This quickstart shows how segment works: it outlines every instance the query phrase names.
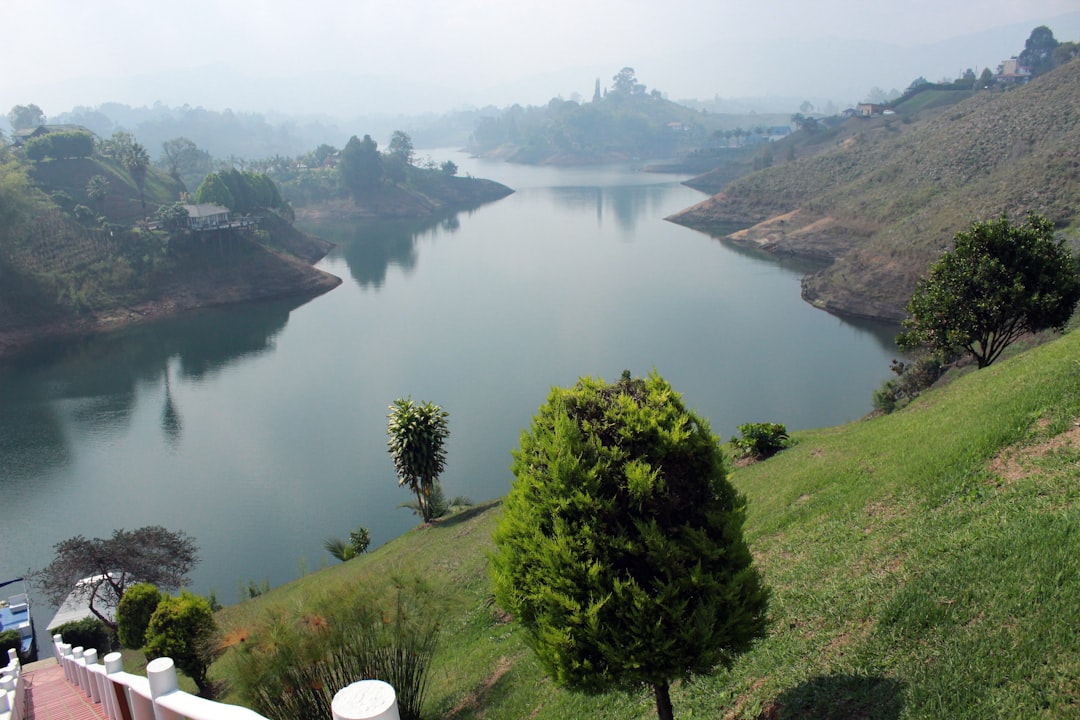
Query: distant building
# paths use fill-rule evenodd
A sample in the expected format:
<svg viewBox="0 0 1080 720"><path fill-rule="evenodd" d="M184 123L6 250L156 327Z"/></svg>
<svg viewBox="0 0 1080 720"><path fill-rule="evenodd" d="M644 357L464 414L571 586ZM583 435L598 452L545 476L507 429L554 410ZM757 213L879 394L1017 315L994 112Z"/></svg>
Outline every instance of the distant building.
<svg viewBox="0 0 1080 720"><path fill-rule="evenodd" d="M12 132L11 137L13 142L16 146L20 146L31 139L51 133L60 132L83 132L94 135L89 129L83 126L74 124L46 124L36 126L32 128L19 129Z"/></svg>
<svg viewBox="0 0 1080 720"><path fill-rule="evenodd" d="M887 108L887 106L883 104L869 103L859 103L857 107L858 115L862 117L870 117L884 114Z"/></svg>
<svg viewBox="0 0 1080 720"><path fill-rule="evenodd" d="M1021 65L1017 57L1013 57L1002 62L998 67L995 79L1000 82L1008 84L1019 84L1027 82L1031 78L1031 73L1029 69Z"/></svg>
<svg viewBox="0 0 1080 720"><path fill-rule="evenodd" d="M229 226L229 210L222 206L210 203L184 204L184 208L188 213L188 228L194 230L206 230Z"/></svg>

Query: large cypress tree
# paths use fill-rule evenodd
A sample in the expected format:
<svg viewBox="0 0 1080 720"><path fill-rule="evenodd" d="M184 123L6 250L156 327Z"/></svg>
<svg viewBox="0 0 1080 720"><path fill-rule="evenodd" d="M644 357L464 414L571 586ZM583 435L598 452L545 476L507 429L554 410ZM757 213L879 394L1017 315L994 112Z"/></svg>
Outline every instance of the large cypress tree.
<svg viewBox="0 0 1080 720"><path fill-rule="evenodd" d="M555 684L587 693L652 685L660 718L673 718L669 683L728 666L766 631L767 594L742 535L746 504L728 480L726 462L707 422L685 408L679 395L655 372L645 379L624 378L613 384L584 377L572 389L555 388L523 434L512 467L516 477L496 533L492 570L496 599L527 629L527 641Z"/></svg>

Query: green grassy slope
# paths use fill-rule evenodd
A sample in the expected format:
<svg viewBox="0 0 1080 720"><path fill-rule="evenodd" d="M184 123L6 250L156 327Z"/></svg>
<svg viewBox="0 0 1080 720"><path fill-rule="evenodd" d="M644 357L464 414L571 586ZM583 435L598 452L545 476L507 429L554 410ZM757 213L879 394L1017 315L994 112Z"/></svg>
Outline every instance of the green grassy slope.
<svg viewBox="0 0 1080 720"><path fill-rule="evenodd" d="M795 435L796 446L769 460L734 470L733 480L751 502L746 534L773 593L771 634L730 671L674 687L675 716L707 718L1055 718L1080 716L1076 679L1080 673L1080 461L1080 332L960 377L893 415ZM226 634L234 639L255 630L259 617L274 607L295 606L333 588L384 588L402 575L418 572L443 587L446 597L442 643L433 668L427 718L646 718L655 716L650 693L579 696L551 687L521 640L522 629L493 605L485 563L500 505L492 502L427 528L418 528L362 558L317 572L219 614ZM211 673L226 680L234 670L227 650Z"/></svg>
<svg viewBox="0 0 1080 720"><path fill-rule="evenodd" d="M827 152L776 166L733 182L714 198L673 217L675 221L706 230L733 221L756 226L736 239L785 251L831 257L835 263L807 280L803 294L816 304L838 313L900 319L916 280L956 235L976 220L993 219L1004 212L1019 219L1028 211L1040 212L1062 227L1075 226L1080 216L1077 194L1080 180L1080 63L1072 62L1012 92L982 93L945 108L936 105L943 101L923 92L897 108L897 116L849 120Z"/></svg>

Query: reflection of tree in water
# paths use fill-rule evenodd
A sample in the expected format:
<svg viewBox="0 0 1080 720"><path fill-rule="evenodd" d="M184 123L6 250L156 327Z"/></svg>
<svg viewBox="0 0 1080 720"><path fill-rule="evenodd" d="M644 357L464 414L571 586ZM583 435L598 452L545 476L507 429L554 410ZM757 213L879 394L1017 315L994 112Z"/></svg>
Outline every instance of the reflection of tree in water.
<svg viewBox="0 0 1080 720"><path fill-rule="evenodd" d="M560 187L551 189L552 196L560 205L577 210L583 210L595 207L597 224L601 225L606 214L613 214L618 227L627 230L633 230L642 219L654 219L657 215L657 208L669 189L661 186L632 185L609 187Z"/></svg>
<svg viewBox="0 0 1080 720"><path fill-rule="evenodd" d="M173 449L179 447L182 430L182 422L179 412L176 407L172 394L170 380L170 371L167 359L164 371L164 402L161 421L163 434L166 440Z"/></svg>
<svg viewBox="0 0 1080 720"><path fill-rule="evenodd" d="M273 340L286 325L291 311L307 299L293 299L196 314L77 342L55 344L13 362L0 373L0 467L5 469L4 477L39 477L51 469L65 465L71 457L64 425L68 422L100 436L126 428L136 404L137 385L163 383L165 395L161 418L162 430L169 444L178 445L182 432L181 416L173 394L169 360L179 358L181 378L201 379L241 360L259 355L273 347Z"/></svg>
<svg viewBox="0 0 1080 720"><path fill-rule="evenodd" d="M362 288L373 287L378 290L384 285L389 265L395 265L401 268L408 274L414 269L417 261L415 245L415 231L409 227L380 224L369 228L345 247L344 255L353 278Z"/></svg>
<svg viewBox="0 0 1080 720"><path fill-rule="evenodd" d="M411 273L418 261L417 242L427 235L435 237L440 233L453 234L460 228L460 216L462 212L469 213L476 208L460 208L444 214L423 219L365 222L323 223L306 227L307 231L337 244L349 267L351 276L363 288L381 289L385 282L388 269L391 265L399 267L407 274Z"/></svg>

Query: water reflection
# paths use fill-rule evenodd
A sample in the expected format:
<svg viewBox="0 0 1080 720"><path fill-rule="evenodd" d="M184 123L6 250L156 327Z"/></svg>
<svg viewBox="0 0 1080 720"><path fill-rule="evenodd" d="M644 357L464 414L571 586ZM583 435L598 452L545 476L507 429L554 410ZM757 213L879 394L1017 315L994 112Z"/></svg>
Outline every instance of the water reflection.
<svg viewBox="0 0 1080 720"><path fill-rule="evenodd" d="M606 187L557 187L546 190L560 206L577 211L595 211L597 226L601 226L607 216L613 217L618 228L628 233L634 230L640 223L653 220L669 189L663 186L642 186L629 185Z"/></svg>
<svg viewBox="0 0 1080 720"><path fill-rule="evenodd" d="M335 243L339 247L331 252L331 257L340 256L346 260L352 277L361 288L379 290L384 286L389 266L399 267L407 276L412 273L418 263L417 244L424 237L456 233L460 228L459 214L470 214L477 208L469 208L429 218L351 223L307 223L302 227L305 231Z"/></svg>
<svg viewBox="0 0 1080 720"><path fill-rule="evenodd" d="M178 377L200 381L234 363L272 351L275 337L285 328L291 311L305 300L295 299L241 308L201 313L80 341L49 345L16 358L0 370L0 482L45 475L66 465L72 456L68 444L71 433L103 438L127 430L138 402L140 385L163 385L164 395L160 429L170 446L179 446L183 427L179 408L170 383L170 363L175 358Z"/></svg>

